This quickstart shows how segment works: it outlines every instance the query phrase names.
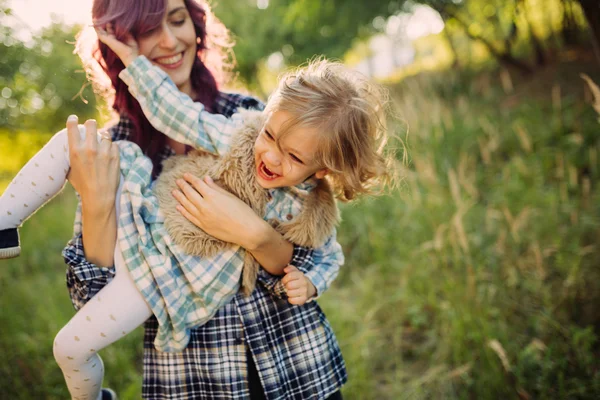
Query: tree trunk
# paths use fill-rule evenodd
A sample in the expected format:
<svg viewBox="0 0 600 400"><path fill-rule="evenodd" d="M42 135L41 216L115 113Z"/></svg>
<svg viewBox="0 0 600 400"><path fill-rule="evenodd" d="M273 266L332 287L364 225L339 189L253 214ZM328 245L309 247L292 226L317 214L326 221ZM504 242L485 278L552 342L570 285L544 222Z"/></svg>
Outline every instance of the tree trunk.
<svg viewBox="0 0 600 400"><path fill-rule="evenodd" d="M579 30L575 18L573 14L572 3L573 0L562 0L563 10L562 33L564 44L568 46L577 44L578 40L578 36Z"/></svg>
<svg viewBox="0 0 600 400"><path fill-rule="evenodd" d="M451 34L450 34L447 22L449 18L447 14L443 12L438 11L441 17L444 24L443 32L447 42L450 48L453 58L452 67L460 68L459 56Z"/></svg>
<svg viewBox="0 0 600 400"><path fill-rule="evenodd" d="M596 57L600 64L600 2L597 0L578 0L583 10L590 29L591 37L592 35L592 43Z"/></svg>
<svg viewBox="0 0 600 400"><path fill-rule="evenodd" d="M528 26L529 32L531 39L532 46L534 50L536 57L536 66L542 66L546 64L546 55L542 43L541 39L539 39L535 33L532 23L530 19L527 5L525 1L523 1L522 4L523 13Z"/></svg>
<svg viewBox="0 0 600 400"><path fill-rule="evenodd" d="M467 36L473 40L480 41L488 50L492 55L495 58L502 64L513 67L524 74L529 74L533 73L532 67L514 57L511 52L498 50L491 42L482 36L474 35L469 32L467 23L461 19L458 15L448 10L445 10L448 16L454 18L461 26Z"/></svg>

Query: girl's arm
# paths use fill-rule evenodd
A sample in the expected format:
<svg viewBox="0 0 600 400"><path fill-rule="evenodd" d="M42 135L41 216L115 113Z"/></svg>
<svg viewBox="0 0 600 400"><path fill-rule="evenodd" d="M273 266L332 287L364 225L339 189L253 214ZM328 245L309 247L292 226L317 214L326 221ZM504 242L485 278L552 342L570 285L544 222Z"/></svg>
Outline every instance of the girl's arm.
<svg viewBox="0 0 600 400"><path fill-rule="evenodd" d="M229 147L232 135L241 124L242 120L240 115L234 115L230 120L222 115L208 113L202 104L193 101L190 97L179 90L164 71L154 66L143 56L139 56L139 51L137 43L131 35L121 41L114 36L111 25L107 23L106 30L98 28L96 30L99 40L106 44L119 57L126 67L118 76L127 84L130 92L138 101L148 121L158 130L173 140L216 154L225 152Z"/></svg>
<svg viewBox="0 0 600 400"><path fill-rule="evenodd" d="M174 84L166 73L159 68L154 66L143 56L138 56L119 75L122 81L128 85L130 93L136 98L149 122L158 130L175 141L193 146L215 154L222 154L228 150L233 135L242 124L243 120L240 114L235 114L230 118L217 114L208 113L202 104L194 101L186 94L182 93Z"/></svg>
<svg viewBox="0 0 600 400"><path fill-rule="evenodd" d="M338 275L340 267L345 262L341 247L336 240L336 235L335 231L322 247L314 249L298 246L294 246L293 256L290 266L286 267L286 276L282 277L272 275L261 269L258 276L258 280L265 288L278 297L287 296L290 303L300 305L318 298L327 290ZM299 294L298 288L303 288Z"/></svg>

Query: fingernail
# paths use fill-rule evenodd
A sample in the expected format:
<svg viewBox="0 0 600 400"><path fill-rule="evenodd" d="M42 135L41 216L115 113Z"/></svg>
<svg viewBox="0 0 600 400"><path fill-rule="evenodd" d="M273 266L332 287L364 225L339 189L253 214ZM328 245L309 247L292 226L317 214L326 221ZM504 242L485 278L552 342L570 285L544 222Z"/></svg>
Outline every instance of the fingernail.
<svg viewBox="0 0 600 400"><path fill-rule="evenodd" d="M69 121L77 121L78 119L79 118L75 115L69 115L68 120Z"/></svg>

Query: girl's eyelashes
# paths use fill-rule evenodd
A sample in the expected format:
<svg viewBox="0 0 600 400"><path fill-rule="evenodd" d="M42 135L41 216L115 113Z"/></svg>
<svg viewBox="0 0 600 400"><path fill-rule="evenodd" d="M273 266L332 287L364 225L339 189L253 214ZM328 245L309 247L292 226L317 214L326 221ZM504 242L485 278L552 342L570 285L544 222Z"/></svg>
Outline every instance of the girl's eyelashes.
<svg viewBox="0 0 600 400"><path fill-rule="evenodd" d="M289 154L292 159L293 160L298 163L303 164L304 164L304 162L296 156L294 154L290 153Z"/></svg>
<svg viewBox="0 0 600 400"><path fill-rule="evenodd" d="M274 140L273 136L265 129L263 130L265 131L263 131L266 137L270 140Z"/></svg>

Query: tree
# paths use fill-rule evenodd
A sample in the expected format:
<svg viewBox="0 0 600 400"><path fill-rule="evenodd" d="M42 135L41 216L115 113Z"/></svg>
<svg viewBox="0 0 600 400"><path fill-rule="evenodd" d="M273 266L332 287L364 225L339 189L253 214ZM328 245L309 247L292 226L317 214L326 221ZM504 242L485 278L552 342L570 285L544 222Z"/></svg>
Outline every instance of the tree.
<svg viewBox="0 0 600 400"><path fill-rule="evenodd" d="M386 17L398 12L404 1L376 0L366 1L331 0L326 2L314 0L283 0L267 2L268 7L260 10L254 0L220 0L214 8L215 13L235 35L236 41L235 52L239 71L242 78L247 81L252 80L256 73L259 62L272 53L280 51L288 64L298 64L319 53L331 58L341 58L357 38L365 38L376 32L371 23L375 17L381 16Z"/></svg>
<svg viewBox="0 0 600 400"><path fill-rule="evenodd" d="M24 28L20 28L17 20L2 2L0 6L0 53L4 61L0 65L0 129L11 131L28 130L43 132L55 132L63 127L69 114L78 114L80 119L91 118L97 114L95 97L91 88L86 87L87 80L78 57L73 54L73 43L79 27L67 26L58 20L37 35L33 35Z"/></svg>
<svg viewBox="0 0 600 400"><path fill-rule="evenodd" d="M578 0L578 1L582 8L591 31L592 41L598 62L600 62L600 2L597 0Z"/></svg>

